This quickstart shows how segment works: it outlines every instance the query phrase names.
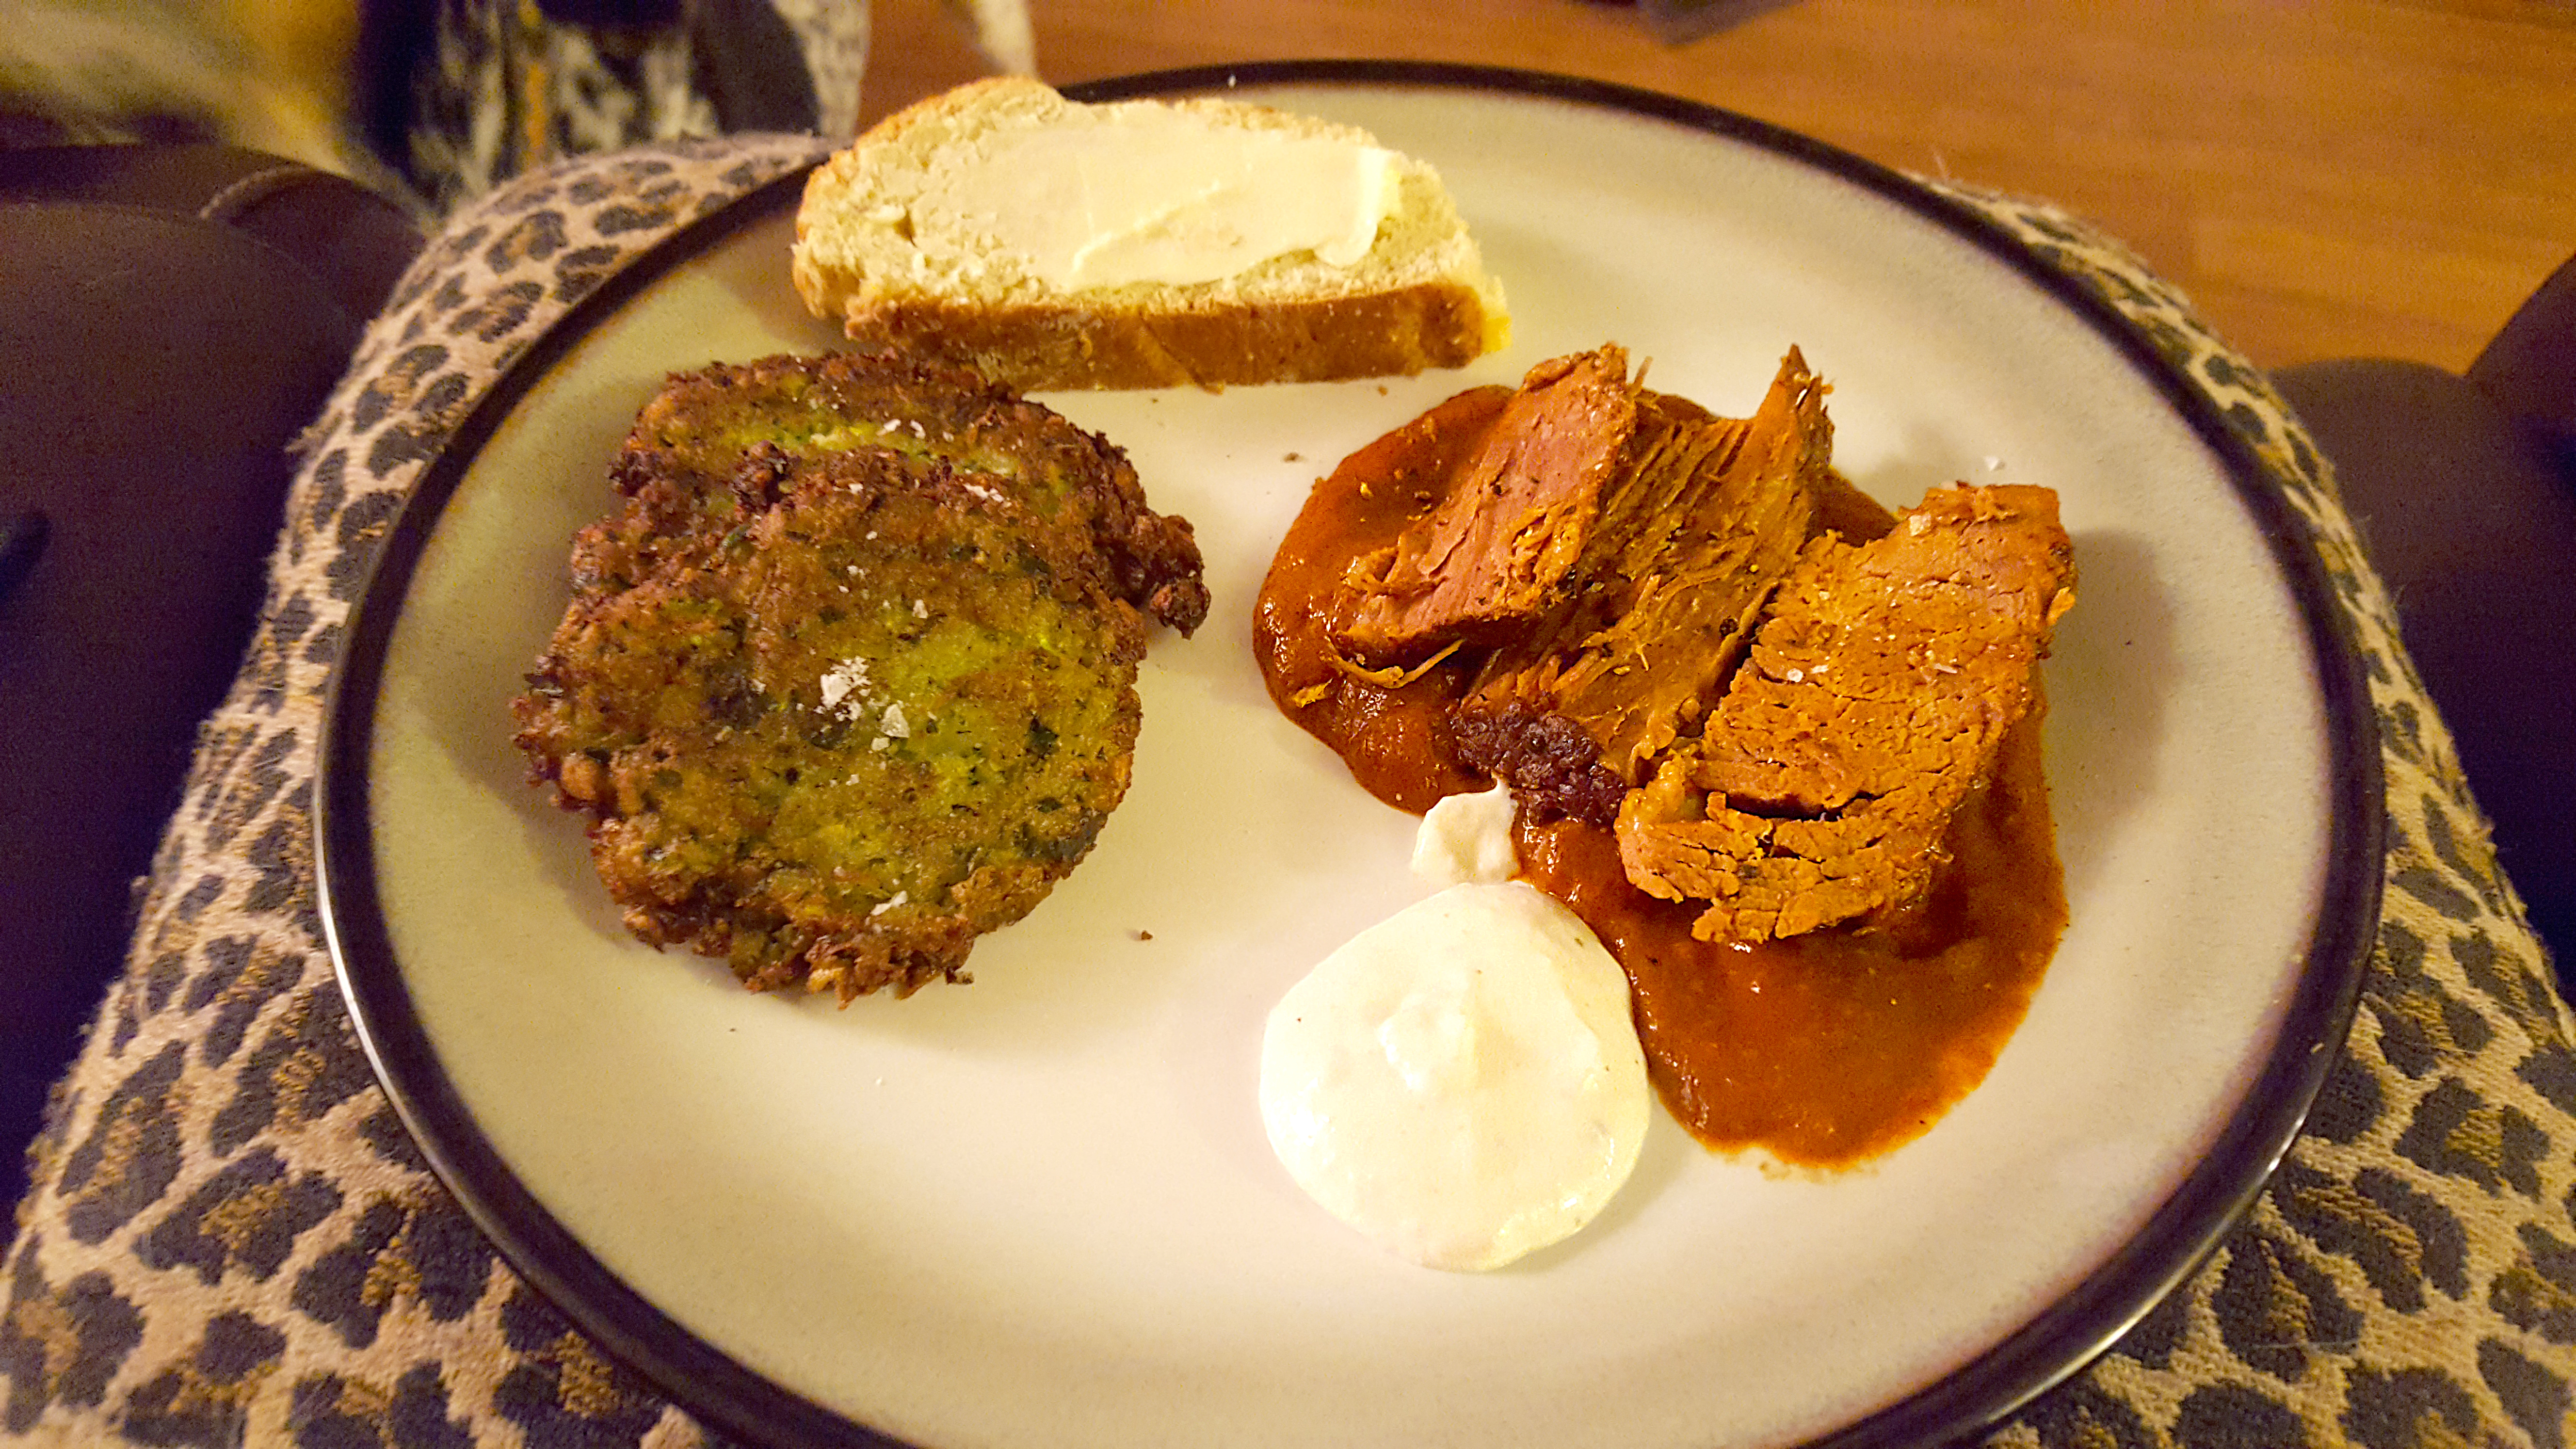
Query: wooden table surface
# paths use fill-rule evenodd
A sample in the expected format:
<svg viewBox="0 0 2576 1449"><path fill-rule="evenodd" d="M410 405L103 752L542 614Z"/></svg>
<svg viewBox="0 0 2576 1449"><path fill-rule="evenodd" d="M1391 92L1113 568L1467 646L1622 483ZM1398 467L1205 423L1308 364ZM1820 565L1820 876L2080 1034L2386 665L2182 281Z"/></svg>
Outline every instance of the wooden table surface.
<svg viewBox="0 0 2576 1449"><path fill-rule="evenodd" d="M2539 282L2576 252L2576 4L2568 0L2234 0L1778 0L1726 29L1679 44L1659 40L1633 6L1582 0L1031 0L1040 74L1057 84L1171 66L1274 58L1371 56L1513 65L1633 84L1744 112L1896 167L2056 201L2090 217L2183 287L2218 331L2265 367L2353 355L2404 358L2461 370ZM935 0L878 0L864 120L983 72L981 63Z"/></svg>

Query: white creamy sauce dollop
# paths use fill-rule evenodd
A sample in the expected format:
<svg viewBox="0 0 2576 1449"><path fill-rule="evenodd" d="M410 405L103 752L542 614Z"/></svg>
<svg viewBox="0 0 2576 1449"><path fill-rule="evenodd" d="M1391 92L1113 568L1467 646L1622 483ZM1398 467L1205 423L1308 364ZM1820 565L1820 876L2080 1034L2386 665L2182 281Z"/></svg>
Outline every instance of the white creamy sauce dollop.
<svg viewBox="0 0 2576 1449"><path fill-rule="evenodd" d="M1561 904L1524 882L1484 880L1454 885L1354 937L1287 992L1268 1018L1262 1053L1261 1103L1270 1143L1298 1185L1332 1214L1400 1256L1437 1269L1496 1268L1578 1231L1601 1210L1635 1167L1651 1105L1624 973L1585 925Z"/></svg>
<svg viewBox="0 0 2576 1449"><path fill-rule="evenodd" d="M1410 870L1419 878L1435 886L1510 881L1518 871L1512 830L1517 809L1508 785L1499 783L1483 793L1446 795L1427 812L1417 832Z"/></svg>

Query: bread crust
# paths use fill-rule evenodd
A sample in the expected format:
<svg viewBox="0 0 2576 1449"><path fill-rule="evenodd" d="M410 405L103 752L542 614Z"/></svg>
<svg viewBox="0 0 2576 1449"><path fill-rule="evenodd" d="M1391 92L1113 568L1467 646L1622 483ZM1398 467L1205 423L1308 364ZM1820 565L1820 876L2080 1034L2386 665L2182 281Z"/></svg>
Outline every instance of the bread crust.
<svg viewBox="0 0 2576 1449"><path fill-rule="evenodd" d="M896 348L916 357L970 367L1022 390L1202 387L1344 380L1464 366L1486 350L1487 312L1474 289L1440 282L1360 295L1318 298L1279 304L1251 303L1206 310L1102 312L1071 301L999 307L929 296L907 296L878 303L852 298L843 317L846 335L864 346Z"/></svg>
<svg viewBox="0 0 2576 1449"><path fill-rule="evenodd" d="M1006 113L1035 114L1041 122L1073 105L1039 82L1006 76L968 84L890 115L812 173L797 220L791 279L815 315L839 320L853 342L976 369L1006 385L1026 390L1203 387L1342 380L1459 367L1507 343L1510 323L1498 293L1460 232L1438 275L1419 265L1401 282L1250 296L1228 282L1124 289L1115 297L1047 290L1035 297L985 295L869 273L856 257L828 256L820 234L849 224L849 214L870 204L871 156L915 144L917 131L944 126L973 127ZM1221 124L1259 130L1282 129L1377 144L1359 129L1238 102L1200 97L1169 104ZM1429 168L1407 159L1409 186L1428 184L1438 211L1455 228L1454 211Z"/></svg>

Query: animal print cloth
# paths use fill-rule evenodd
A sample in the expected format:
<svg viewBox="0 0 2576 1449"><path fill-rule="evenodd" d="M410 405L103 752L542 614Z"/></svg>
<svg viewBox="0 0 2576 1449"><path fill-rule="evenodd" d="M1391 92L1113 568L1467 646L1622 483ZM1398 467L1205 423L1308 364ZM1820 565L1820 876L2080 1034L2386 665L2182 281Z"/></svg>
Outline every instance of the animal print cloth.
<svg viewBox="0 0 2576 1449"><path fill-rule="evenodd" d="M846 137L854 133L869 36L866 0L699 0L693 4L602 6L648 17L597 25L550 16L538 0L437 0L424 8L412 45L381 60L392 71L378 83L400 97L401 134L375 137L433 212L443 214L512 176L570 156L610 152L634 144L766 129Z"/></svg>
<svg viewBox="0 0 2576 1449"><path fill-rule="evenodd" d="M309 815L324 686L369 560L422 466L493 378L567 307L670 230L821 154L807 138L660 145L572 163L512 182L457 216L408 274L310 436L276 555L264 621L234 691L205 726L191 780L150 877L130 958L35 1148L0 1311L0 1434L41 1443L221 1446L683 1446L713 1437L592 1345L492 1253L408 1142L356 1043L318 931ZM2364 563L2325 466L2260 374L2206 333L2183 300L2126 254L2050 208L1954 191L2131 316L2254 446L2312 533L2364 646L2385 742L2389 842L2385 908L2357 1022L2305 1135L2215 1257L2096 1364L1999 1427L1991 1444L2066 1449L2142 1446L2560 1446L2568 1442L2576 1367L2576 1059L2569 1016L2485 838L2446 734L2401 650L2387 596Z"/></svg>
<svg viewBox="0 0 2576 1449"><path fill-rule="evenodd" d="M566 5L556 9L624 16L616 24L563 18L539 0L415 0L385 8L412 21L412 29L389 21L371 55L372 139L430 213L441 216L509 177L570 156L607 152L635 144L757 131L810 131L829 138L855 135L871 32L868 0L702 0ZM1035 74L1034 42L1025 0L941 0L941 7L994 67L1013 74Z"/></svg>

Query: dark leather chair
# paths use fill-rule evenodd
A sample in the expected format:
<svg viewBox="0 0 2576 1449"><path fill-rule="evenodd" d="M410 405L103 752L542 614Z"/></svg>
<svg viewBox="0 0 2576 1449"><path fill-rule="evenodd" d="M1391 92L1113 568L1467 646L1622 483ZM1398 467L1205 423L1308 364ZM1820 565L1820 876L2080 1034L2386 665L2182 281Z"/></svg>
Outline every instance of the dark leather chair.
<svg viewBox="0 0 2576 1449"><path fill-rule="evenodd" d="M231 683L253 624L293 462L288 444L319 412L361 333L422 241L408 214L357 184L255 152L209 146L38 148L0 155L0 596L0 1203L15 1203L44 1099L122 961L132 916L131 881L143 874L190 760L197 725Z"/></svg>
<svg viewBox="0 0 2576 1449"><path fill-rule="evenodd" d="M2497 853L2555 959L2562 993L2576 999L2576 719L2576 260L2569 261L2528 300L2462 377L2419 364L2382 360L2335 361L2284 369L2274 380L2335 465L2345 500L2397 605L2404 640L2457 742L2462 767L2493 823Z"/></svg>

